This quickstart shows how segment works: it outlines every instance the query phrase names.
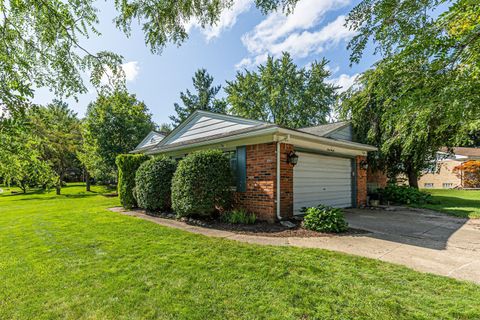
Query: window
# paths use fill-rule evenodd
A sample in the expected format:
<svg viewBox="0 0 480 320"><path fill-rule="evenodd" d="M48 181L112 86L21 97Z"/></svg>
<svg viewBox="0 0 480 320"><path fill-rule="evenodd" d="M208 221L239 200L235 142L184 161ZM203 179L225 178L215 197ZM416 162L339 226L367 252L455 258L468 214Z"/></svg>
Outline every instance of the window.
<svg viewBox="0 0 480 320"><path fill-rule="evenodd" d="M454 188L453 187L453 183L443 183L442 185L444 189Z"/></svg>
<svg viewBox="0 0 480 320"><path fill-rule="evenodd" d="M232 180L231 185L232 187L236 187L237 185L238 168L237 167L237 154L236 150L232 150L234 151L226 151L225 154L227 154L228 157L230 162L230 168L232 175Z"/></svg>
<svg viewBox="0 0 480 320"><path fill-rule="evenodd" d="M230 162L230 167L233 179L232 180L232 187L234 187L235 191L240 192L246 192L246 146L241 146L236 148L236 150L228 151L225 153L228 155Z"/></svg>
<svg viewBox="0 0 480 320"><path fill-rule="evenodd" d="M424 188L433 188L434 186L434 184L432 183L424 183Z"/></svg>

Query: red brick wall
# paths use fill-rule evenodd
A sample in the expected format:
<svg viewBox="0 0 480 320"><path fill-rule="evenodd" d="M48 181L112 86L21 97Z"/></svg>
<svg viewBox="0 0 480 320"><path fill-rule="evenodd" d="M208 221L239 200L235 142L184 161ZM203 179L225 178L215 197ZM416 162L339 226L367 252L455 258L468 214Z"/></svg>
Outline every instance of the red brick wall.
<svg viewBox="0 0 480 320"><path fill-rule="evenodd" d="M245 209L256 214L258 219L273 222L276 220L276 143L267 143L265 144L251 145L246 147L246 163L247 171L246 192L235 192L235 205ZM287 217L293 215L293 167L286 162L288 151L293 150L293 146L288 144L281 144L281 164L280 168L281 178L281 213L282 217Z"/></svg>
<svg viewBox="0 0 480 320"><path fill-rule="evenodd" d="M357 207L361 207L366 205L367 203L367 170L362 169L360 164L363 160L367 161L365 156L357 156L355 160L356 160L357 175L356 176L357 202Z"/></svg>
<svg viewBox="0 0 480 320"><path fill-rule="evenodd" d="M280 184L280 195L281 199L280 204L281 208L280 210L282 218L287 218L293 216L293 165L287 163L287 158L289 153L294 150L294 146L290 144L280 144L280 152L281 156L280 161L280 175L281 179Z"/></svg>

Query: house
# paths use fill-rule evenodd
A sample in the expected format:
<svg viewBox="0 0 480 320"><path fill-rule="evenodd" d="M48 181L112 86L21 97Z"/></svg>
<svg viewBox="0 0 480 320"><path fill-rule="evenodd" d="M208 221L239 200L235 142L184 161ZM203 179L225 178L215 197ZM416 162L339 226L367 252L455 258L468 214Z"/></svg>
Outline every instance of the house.
<svg viewBox="0 0 480 320"><path fill-rule="evenodd" d="M302 207L323 204L338 207L353 207L366 205L366 160L367 152L377 150L373 146L352 142L352 129L348 121L311 127L296 130L265 122L203 111L196 111L169 134L156 143L149 143L154 135L147 137L133 152L152 155L163 154L178 160L193 151L204 149L220 149L229 155L235 180L235 205L255 213L260 220L273 221L291 217L295 214L299 214Z"/></svg>
<svg viewBox="0 0 480 320"><path fill-rule="evenodd" d="M419 180L419 188L441 188L445 189L454 188L461 188L465 187L462 177L462 172L455 173L454 168L467 161L474 160L480 160L480 148L456 147L450 150L444 148L437 152L436 160L432 167L421 176Z"/></svg>

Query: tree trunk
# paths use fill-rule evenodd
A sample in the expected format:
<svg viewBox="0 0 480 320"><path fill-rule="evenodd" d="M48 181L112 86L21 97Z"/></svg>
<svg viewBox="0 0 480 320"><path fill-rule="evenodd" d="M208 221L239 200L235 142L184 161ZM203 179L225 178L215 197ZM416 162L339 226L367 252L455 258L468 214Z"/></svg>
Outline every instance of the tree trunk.
<svg viewBox="0 0 480 320"><path fill-rule="evenodd" d="M62 172L59 177L59 180L56 186L56 195L61 195L61 188L64 174Z"/></svg>
<svg viewBox="0 0 480 320"><path fill-rule="evenodd" d="M408 176L409 186L414 188L419 189L418 182L418 177L416 173L412 170L408 172Z"/></svg>
<svg viewBox="0 0 480 320"><path fill-rule="evenodd" d="M86 191L89 192L91 191L90 178L89 172L86 169L85 171L85 175L86 187Z"/></svg>

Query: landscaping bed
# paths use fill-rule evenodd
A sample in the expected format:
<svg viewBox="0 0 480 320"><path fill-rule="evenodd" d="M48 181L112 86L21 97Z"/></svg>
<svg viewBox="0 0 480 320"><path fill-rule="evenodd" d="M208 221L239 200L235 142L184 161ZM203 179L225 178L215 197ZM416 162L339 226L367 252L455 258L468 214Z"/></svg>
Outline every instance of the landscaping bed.
<svg viewBox="0 0 480 320"><path fill-rule="evenodd" d="M140 210L143 213L155 217L180 221L188 225L190 225L225 231L229 231L240 234L261 236L274 237L325 237L339 235L335 233L318 232L306 229L301 226L301 222L293 219L288 221L296 225L294 228L290 228L278 223L270 223L263 221L257 221L253 224L233 224L224 222L218 219L199 219L182 217L184 218L177 219L175 215L171 213L150 213ZM368 233L368 231L350 228L340 235L355 235Z"/></svg>

